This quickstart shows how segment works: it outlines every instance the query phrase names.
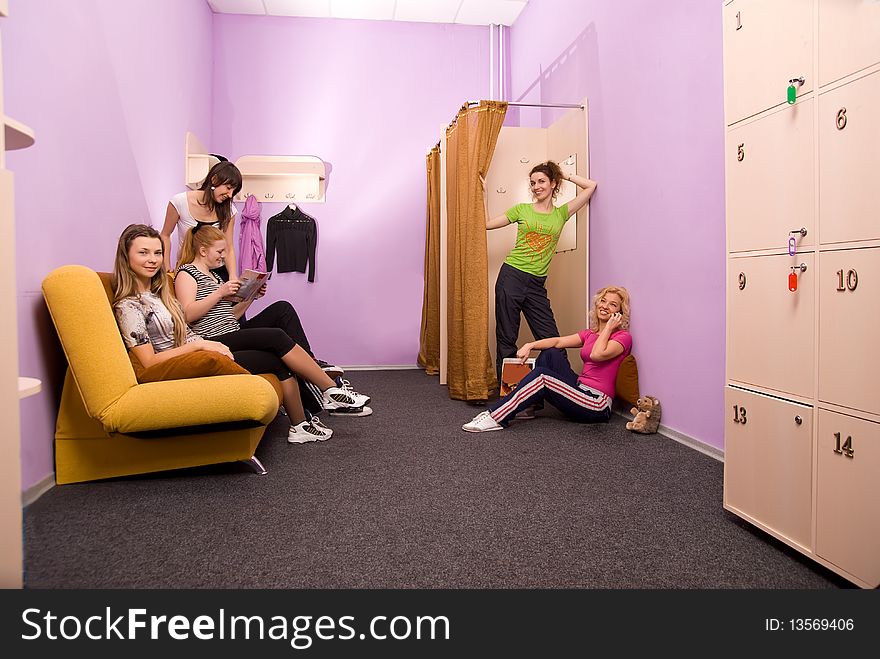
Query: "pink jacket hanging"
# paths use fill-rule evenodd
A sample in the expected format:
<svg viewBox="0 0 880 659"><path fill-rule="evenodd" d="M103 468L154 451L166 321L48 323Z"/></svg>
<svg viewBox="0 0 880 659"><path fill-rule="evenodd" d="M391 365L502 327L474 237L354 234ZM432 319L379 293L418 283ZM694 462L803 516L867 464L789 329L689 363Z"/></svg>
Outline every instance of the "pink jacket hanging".
<svg viewBox="0 0 880 659"><path fill-rule="evenodd" d="M245 269L251 269L266 273L266 262L262 235L260 230L261 216L261 203L252 195L248 195L241 213L239 243L240 247L238 260L239 274Z"/></svg>

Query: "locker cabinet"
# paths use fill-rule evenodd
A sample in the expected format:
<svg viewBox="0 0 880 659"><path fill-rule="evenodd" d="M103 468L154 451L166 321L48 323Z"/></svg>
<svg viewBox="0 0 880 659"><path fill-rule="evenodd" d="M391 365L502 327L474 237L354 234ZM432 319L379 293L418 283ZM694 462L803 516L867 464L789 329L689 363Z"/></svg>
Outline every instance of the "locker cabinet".
<svg viewBox="0 0 880 659"><path fill-rule="evenodd" d="M880 343L876 338L880 318L880 227L876 189L880 157L880 2L871 0L729 0L723 6L726 132L727 314L724 507L862 587L880 586L880 395ZM777 90L800 74L805 79L790 99Z"/></svg>

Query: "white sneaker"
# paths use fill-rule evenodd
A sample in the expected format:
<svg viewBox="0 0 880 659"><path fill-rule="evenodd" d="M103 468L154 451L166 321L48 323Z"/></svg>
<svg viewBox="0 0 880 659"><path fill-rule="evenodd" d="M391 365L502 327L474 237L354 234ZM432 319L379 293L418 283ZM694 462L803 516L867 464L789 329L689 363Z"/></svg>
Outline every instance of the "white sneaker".
<svg viewBox="0 0 880 659"><path fill-rule="evenodd" d="M319 441L324 441L330 438L333 434L333 430L325 425L321 421L318 416L312 416L310 420L312 427L322 433L323 437L318 438Z"/></svg>
<svg viewBox="0 0 880 659"><path fill-rule="evenodd" d="M344 369L338 366L327 362L320 359L315 359L316 362L321 368L330 378L334 380L344 374Z"/></svg>
<svg viewBox="0 0 880 659"><path fill-rule="evenodd" d="M310 420L306 420L298 424L291 426L288 435L288 442L300 444L317 441L324 441L330 438L332 434L332 430L323 425L317 417L314 417Z"/></svg>
<svg viewBox="0 0 880 659"><path fill-rule="evenodd" d="M462 429L468 432L485 432L498 430L502 430L504 427L497 423L494 418L492 418L489 411L484 411L479 414L470 422L463 425Z"/></svg>
<svg viewBox="0 0 880 659"><path fill-rule="evenodd" d="M351 417L362 417L371 415L373 411L368 405L361 408L338 408L329 410L329 414L332 416Z"/></svg>
<svg viewBox="0 0 880 659"><path fill-rule="evenodd" d="M370 397L360 394L352 389L348 381L340 379L341 386L336 387L332 387L323 392L323 400L324 408L328 410L333 410L341 408L360 408L366 405L371 401Z"/></svg>

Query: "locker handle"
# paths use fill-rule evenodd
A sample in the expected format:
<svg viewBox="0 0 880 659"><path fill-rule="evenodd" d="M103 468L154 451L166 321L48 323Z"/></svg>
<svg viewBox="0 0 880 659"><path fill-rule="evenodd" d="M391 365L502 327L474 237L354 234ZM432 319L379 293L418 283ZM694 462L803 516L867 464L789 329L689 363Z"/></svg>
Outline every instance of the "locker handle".
<svg viewBox="0 0 880 659"><path fill-rule="evenodd" d="M799 426L802 424L803 420L801 416L800 415L796 415L794 418L795 423Z"/></svg>
<svg viewBox="0 0 880 659"><path fill-rule="evenodd" d="M796 256L797 242L794 234L800 234L801 237L805 237L807 234L807 229L804 227L789 232L788 246L789 256Z"/></svg>
<svg viewBox="0 0 880 659"><path fill-rule="evenodd" d="M796 101L797 91L797 87L801 86L805 83L805 79L802 75L801 77L793 78L789 80L787 91L787 102L793 105Z"/></svg>
<svg viewBox="0 0 880 659"><path fill-rule="evenodd" d="M792 292L796 292L798 287L798 277L796 273L797 271L804 272L807 270L807 266L804 262L799 265L790 267L791 271L788 277L788 290Z"/></svg>

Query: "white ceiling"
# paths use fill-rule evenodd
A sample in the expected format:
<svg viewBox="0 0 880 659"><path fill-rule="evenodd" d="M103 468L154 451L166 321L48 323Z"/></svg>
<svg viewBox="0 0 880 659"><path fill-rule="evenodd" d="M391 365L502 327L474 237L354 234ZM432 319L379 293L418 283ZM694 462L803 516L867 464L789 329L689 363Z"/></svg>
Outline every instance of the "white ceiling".
<svg viewBox="0 0 880 659"><path fill-rule="evenodd" d="M487 25L491 24L512 25L529 0L206 0L214 13L357 19L426 22L452 24Z"/></svg>

